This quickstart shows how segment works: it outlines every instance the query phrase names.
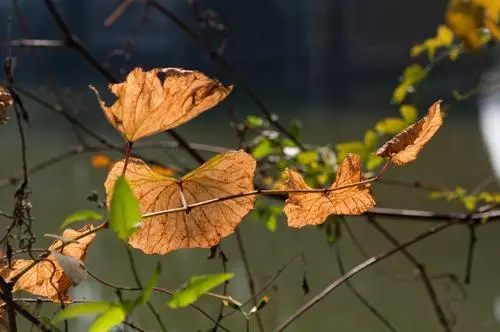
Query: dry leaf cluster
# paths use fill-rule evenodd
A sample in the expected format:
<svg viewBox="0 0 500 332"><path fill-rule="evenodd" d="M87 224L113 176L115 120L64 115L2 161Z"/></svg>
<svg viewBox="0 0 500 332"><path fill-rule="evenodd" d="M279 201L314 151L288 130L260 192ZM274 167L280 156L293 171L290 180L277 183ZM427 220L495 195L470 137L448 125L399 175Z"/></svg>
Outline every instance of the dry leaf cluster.
<svg viewBox="0 0 500 332"><path fill-rule="evenodd" d="M63 301L66 302L70 300L67 294L72 283L71 279L59 264L54 256L51 254L47 258L36 263L36 265L21 276L14 285L13 291L22 290L37 296L45 297L55 302ZM58 240L49 246L49 250L58 250L62 247L61 254L78 260L83 264L87 251L89 246L95 238L95 234L88 235L76 241L71 240L92 229L92 225L88 225L79 230L66 229L61 236L62 240L69 243L62 246L62 242ZM19 259L12 262L11 266L5 266L0 269L0 274L5 280L9 281L16 277L19 273L27 268L34 263L34 260Z"/></svg>

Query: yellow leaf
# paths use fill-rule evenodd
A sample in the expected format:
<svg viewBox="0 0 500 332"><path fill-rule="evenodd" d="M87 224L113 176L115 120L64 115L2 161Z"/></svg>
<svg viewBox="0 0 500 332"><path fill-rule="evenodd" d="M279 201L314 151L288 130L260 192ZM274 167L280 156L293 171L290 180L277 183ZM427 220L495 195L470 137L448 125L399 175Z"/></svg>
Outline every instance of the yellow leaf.
<svg viewBox="0 0 500 332"><path fill-rule="evenodd" d="M405 98L408 93L408 91L411 86L409 86L406 82L402 82L396 87L393 93L392 101L397 103L401 103Z"/></svg>
<svg viewBox="0 0 500 332"><path fill-rule="evenodd" d="M452 49L451 49L449 53L449 56L450 60L455 61L458 57L462 51L462 47L456 47Z"/></svg>
<svg viewBox="0 0 500 332"><path fill-rule="evenodd" d="M427 115L417 122L410 126L390 140L385 143L376 153L378 156L385 157L389 157L392 163L401 166L415 160L418 154L426 143L430 140L441 126L443 121L440 106L441 101L438 101L430 107Z"/></svg>
<svg viewBox="0 0 500 332"><path fill-rule="evenodd" d="M375 205L375 201L372 195L369 184L359 185L335 191L312 193L290 193L285 203L284 211L287 217L289 227L302 227L308 225L317 225L323 223L329 215L358 215L363 213ZM362 181L361 164L359 155L353 154L349 154L339 167L337 171L336 179L330 188L335 188L352 184ZM288 174L287 189L292 190L306 190L311 189L305 182L302 176L293 170L288 169L284 171Z"/></svg>
<svg viewBox="0 0 500 332"><path fill-rule="evenodd" d="M155 173L142 160L133 158L129 162L125 176L135 195L139 200L142 214L176 208L195 203L251 191L254 189L253 180L256 164L255 159L243 151L225 153L215 156L197 169L187 174L178 180ZM182 248L208 248L214 246L224 237L233 233L235 229L244 216L253 209L255 202L255 196L246 196L192 208L185 211L145 218L140 227L129 239L130 245L148 254L166 254L174 250ZM112 191L115 182L122 172L124 164L124 159L114 165L105 183L108 205L112 195Z"/></svg>
<svg viewBox="0 0 500 332"><path fill-rule="evenodd" d="M481 39L481 33L483 8L469 1L457 0L450 0L446 13L446 18L447 24L454 34L463 40L465 48L468 50L477 50L482 46Z"/></svg>
<svg viewBox="0 0 500 332"><path fill-rule="evenodd" d="M387 118L380 121L376 124L375 128L379 133L387 135L390 134L395 134L399 132L405 128L405 123L402 119L398 118Z"/></svg>
<svg viewBox="0 0 500 332"><path fill-rule="evenodd" d="M410 56L412 57L416 57L420 55L420 54L426 50L426 46L423 44L415 44L410 50Z"/></svg>
<svg viewBox="0 0 500 332"><path fill-rule="evenodd" d="M400 113L406 123L412 123L416 121L418 114L416 107L412 105L401 105L400 108Z"/></svg>
<svg viewBox="0 0 500 332"><path fill-rule="evenodd" d="M222 100L231 92L232 86L227 88L217 81L209 78L200 72L173 68L167 68L155 69L145 72L140 68L136 68L128 74L125 82L114 84L110 84L109 89L119 98L110 108L101 100L98 92L94 87L89 86L96 94L100 105L109 121L128 141L133 142L147 136L179 126L218 104Z"/></svg>
<svg viewBox="0 0 500 332"><path fill-rule="evenodd" d="M453 32L445 25L440 25L437 30L436 40L437 40L440 46L448 46L452 45L453 39Z"/></svg>
<svg viewBox="0 0 500 332"><path fill-rule="evenodd" d="M50 254L47 259L41 261L20 277L18 281L14 284L13 291L22 290L37 296L45 297L55 302L59 302L61 299L65 302L71 301L68 296L67 293L72 283L55 258ZM88 235L74 242L68 241L73 239L85 232L92 229L92 225L88 225L78 231L71 229L66 229L61 236L63 240L69 242L63 247L62 254L76 259L80 261L84 260L89 246L95 237L95 234ZM9 281L20 272L32 264L34 260L25 260L22 259L13 261L10 268L7 266L0 269L0 275ZM61 245L59 239L48 248L53 250Z"/></svg>

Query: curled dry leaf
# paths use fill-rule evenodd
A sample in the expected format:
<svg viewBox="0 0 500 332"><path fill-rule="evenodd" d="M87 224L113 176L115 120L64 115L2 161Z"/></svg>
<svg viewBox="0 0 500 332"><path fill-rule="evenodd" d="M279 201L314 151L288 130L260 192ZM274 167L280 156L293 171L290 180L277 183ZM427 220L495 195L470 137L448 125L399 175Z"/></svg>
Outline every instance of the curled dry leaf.
<svg viewBox="0 0 500 332"><path fill-rule="evenodd" d="M417 122L410 126L390 140L385 143L376 153L378 156L385 157L389 157L392 163L401 166L413 161L416 159L419 153L427 142L432 138L443 123L442 114L440 108L441 99L432 105L429 109L428 114Z"/></svg>
<svg viewBox="0 0 500 332"><path fill-rule="evenodd" d="M308 225L317 225L323 223L327 217L333 214L340 215L358 215L363 213L375 205L375 201L371 193L370 184L361 184L338 190L313 193L290 193L285 203L284 211L287 217L289 227L302 227ZM340 165L337 171L336 179L331 188L335 188L342 187L357 183L363 180L361 169L361 163L359 155L350 152ZM288 190L307 190L311 189L305 182L302 176L295 171L288 169L285 171L288 177L286 184Z"/></svg>
<svg viewBox="0 0 500 332"><path fill-rule="evenodd" d="M70 277L65 273L53 255L49 255L46 259L39 262L32 268L20 277L13 287L13 291L23 290L31 293L37 296L45 297L55 302L63 301L66 302L70 300L67 294L69 288L72 284ZM95 234L91 234L80 239L76 242L72 241L65 245L62 251L62 255L72 257L81 262L84 260L89 246L95 237ZM33 263L33 260L25 260L21 259L12 261L11 268L7 266L0 269L0 275L8 281ZM79 230L67 229L63 232L62 237L66 241L70 240L75 238L84 232L91 230L93 226L88 225ZM49 247L49 250L55 250L61 245L61 241L58 240Z"/></svg>
<svg viewBox="0 0 500 332"><path fill-rule="evenodd" d="M243 151L225 153L215 156L197 169L187 174L179 180L156 173L140 159L130 158L125 176L135 195L139 199L142 214L182 207L195 203L251 191L253 187L253 180L256 164L255 159ZM156 216L144 219L139 230L128 239L130 244L148 254L165 254L180 248L191 248L195 247L206 248L214 246L224 237L232 233L244 216L255 206L255 196L247 196L213 203L185 211ZM110 172L105 183L107 198L109 205L115 180L121 175L124 165L123 160L116 163Z"/></svg>
<svg viewBox="0 0 500 332"><path fill-rule="evenodd" d="M98 92L94 87L89 86L97 95L100 105L109 121L128 141L133 142L150 135L176 127L190 120L206 110L215 106L231 92L233 86L225 87L216 80L209 78L200 72L173 68L157 68L145 72L140 68L136 68L128 74L125 82L109 85L110 89L118 98L112 106L108 107L101 99ZM163 82L159 77L163 76Z"/></svg>

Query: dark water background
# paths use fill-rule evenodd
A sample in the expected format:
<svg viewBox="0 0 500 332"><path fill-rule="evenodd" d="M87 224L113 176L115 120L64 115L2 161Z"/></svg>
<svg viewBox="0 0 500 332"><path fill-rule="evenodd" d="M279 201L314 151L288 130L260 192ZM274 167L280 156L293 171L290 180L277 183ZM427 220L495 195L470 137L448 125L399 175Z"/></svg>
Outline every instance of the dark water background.
<svg viewBox="0 0 500 332"><path fill-rule="evenodd" d="M331 144L359 139L380 118L398 114L397 108L389 103L398 75L409 61L406 51L410 45L431 35L442 20L442 2L422 1L422 6L433 10L428 20L412 26L387 13L400 8L393 0L382 9L372 9L373 16L386 17L389 23L371 22L363 17L361 9L371 9L367 1L312 1L271 1L239 2L206 1L205 5L218 7L232 32L227 52L237 68L273 112L285 123L299 117L304 124L303 141L314 144ZM263 223L246 218L240 228L258 290L295 255L302 252L308 264L298 260L281 275L275 287L265 292L272 300L261 314L269 331L340 275L333 249L327 245L324 233L314 228L288 229L281 219L276 233L268 232ZM472 188L493 173L479 128L477 103L473 100L454 107L447 115L444 126L415 163L401 169L391 168L386 178L416 179L442 186ZM53 99L50 82L57 82L66 105L84 123L118 144L121 140L104 118L87 86L90 82L104 88L104 79L70 50L43 50L39 53L24 49L13 49L11 54L19 59L18 83L44 98ZM352 284L401 331L442 331L423 285L403 256L397 254L353 278ZM498 259L499 225L494 223L479 228L472 282L464 300L459 289L443 277L433 280L448 314L457 316L456 331L499 331L500 303L500 263ZM43 233L55 233L66 216L76 210L96 207L85 199L89 192L96 189L102 198L106 171L92 168L89 155L78 155L37 173L31 179L33 212L36 219L33 226L41 247L49 242ZM146 66L180 66L199 69L232 83L231 77L214 71L205 54L171 25L155 15L139 34L130 59L110 62L109 70L118 76L121 68L127 70L138 64ZM101 23L118 3L94 1L76 4L61 0L58 5L70 21L70 26L101 60L115 47L119 47L138 19L141 6L136 3L112 29L104 29ZM289 331L383 331L387 330L345 287L341 287L293 324ZM28 163L33 165L78 144L71 127L63 118L39 105L26 101L31 120L27 131ZM469 233L466 227L457 226L410 247L411 251L424 263L431 276L453 273L463 277ZM164 268L158 285L173 290L192 275L221 272L220 260L207 260L208 250L178 250L166 257L148 256L134 251L141 278L146 281L158 260ZM433 100L449 97L451 90L465 91L489 65L491 59L482 56L453 65L445 64L433 74L418 100L420 115ZM123 247L111 232L100 232L90 249L85 263L92 272L111 282L122 285L134 285ZM221 105L178 129L189 141L236 148L236 135L229 125L226 105ZM463 211L461 205L429 200L423 191L379 185L373 188L380 207ZM190 309L172 311L163 306L166 299L158 294L154 299L170 331L204 331L213 325L206 318ZM21 170L20 146L15 121L0 128L1 179ZM229 294L240 301L249 297L244 267L233 235L221 241L229 260L228 269L237 275L229 286ZM61 38L42 5L23 1L21 6L38 38ZM392 246L360 218L346 219L363 247L372 255L387 250ZM425 222L380 219L402 242L433 225ZM114 292L90 279L71 291L72 297L96 300L114 298ZM339 243L346 268L354 267L365 259L345 233ZM241 114L258 114L258 110L238 86L229 102ZM144 151L144 155L168 162L172 156L194 166L189 156L179 150L163 151ZM150 332L159 329L147 310L140 310L130 319ZM12 209L15 187L0 190L0 209L7 212ZM189 8L184 2L164 2L192 24ZM244 320L236 314L222 323L232 331L244 331ZM220 304L209 298L202 298L198 303L215 317ZM72 325L71 331L85 331L91 320L83 319ZM310 286L310 295L304 295L301 287L304 270ZM11 39L23 36L19 26L12 23ZM8 21L10 7L7 1L1 3L2 15ZM147 140L169 140L167 136L159 135ZM364 22L364 29L356 27L356 22ZM397 34L394 27L403 27Z"/></svg>

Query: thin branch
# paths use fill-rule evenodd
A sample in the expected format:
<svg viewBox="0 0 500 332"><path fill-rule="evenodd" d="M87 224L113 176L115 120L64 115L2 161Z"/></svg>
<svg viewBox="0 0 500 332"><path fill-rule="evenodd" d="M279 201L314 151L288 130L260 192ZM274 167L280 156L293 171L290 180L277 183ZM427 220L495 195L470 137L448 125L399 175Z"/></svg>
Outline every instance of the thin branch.
<svg viewBox="0 0 500 332"><path fill-rule="evenodd" d="M439 322L442 326L445 331L450 332L453 330L450 324L440 303L438 296L434 287L426 271L425 266L408 250L402 247L401 252L414 266L418 271L424 285L431 301ZM377 222L375 218L369 216L368 220L371 225L390 242L397 248L401 248L401 244L390 232Z"/></svg>
<svg viewBox="0 0 500 332"><path fill-rule="evenodd" d="M252 300L255 307L258 304L257 295L255 288L255 283L251 272L250 265L244 246L242 238L238 228L235 232L239 250L243 261L246 273L248 284L249 289L252 296ZM264 332L264 328L262 320L258 311L256 316L260 332Z"/></svg>
<svg viewBox="0 0 500 332"><path fill-rule="evenodd" d="M398 332L399 330L386 318L360 293L356 289L351 283L350 281L346 281L346 285L358 300L378 319L392 332ZM337 263L340 272L343 276L346 273L343 262L341 253L340 252L339 240L337 239L334 244L334 250Z"/></svg>
<svg viewBox="0 0 500 332"><path fill-rule="evenodd" d="M358 265L336 280L329 285L318 294L306 303L290 316L283 321L276 329L275 332L282 331L294 322L298 318L322 300L339 286L365 269L393 255L401 250L410 246L426 238L442 231L456 224L456 221L450 221L439 226L432 228L408 241L403 243L400 247L394 248L388 251L372 257Z"/></svg>

